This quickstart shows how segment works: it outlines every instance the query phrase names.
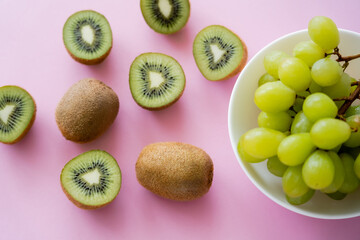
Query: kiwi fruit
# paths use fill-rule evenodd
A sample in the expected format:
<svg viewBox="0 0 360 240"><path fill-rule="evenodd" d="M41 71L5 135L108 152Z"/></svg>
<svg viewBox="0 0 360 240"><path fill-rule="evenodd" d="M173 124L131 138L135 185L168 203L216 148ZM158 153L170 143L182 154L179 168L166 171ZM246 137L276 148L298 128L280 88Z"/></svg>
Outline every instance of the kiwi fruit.
<svg viewBox="0 0 360 240"><path fill-rule="evenodd" d="M189 0L141 0L140 5L143 17L150 28L159 33L166 34L171 34L176 32L183 28L186 24L189 18L190 14L190 5Z"/></svg>
<svg viewBox="0 0 360 240"><path fill-rule="evenodd" d="M16 86L4 86L0 88L0 142L7 144L13 144L21 140L25 136L32 126L35 119L36 113L36 105L33 98L27 91L20 87Z"/></svg>
<svg viewBox="0 0 360 240"><path fill-rule="evenodd" d="M208 192L211 186L213 178L213 162L207 153L201 149L190 144L175 142L161 142L148 145L144 147L140 154L136 163L136 174L138 181L143 187L160 196L168 199L180 201L187 201L199 198Z"/></svg>
<svg viewBox="0 0 360 240"><path fill-rule="evenodd" d="M62 188L67 197L77 206L84 209L94 209L102 207L113 201L119 193L121 185L121 171L115 159L107 152L100 150L92 150L81 154L69 161L64 167L61 173L60 179Z"/></svg>
<svg viewBox="0 0 360 240"><path fill-rule="evenodd" d="M247 47L239 37L230 30L223 26L217 25L211 25L200 31L195 38L193 45L193 55L196 63L201 73L206 79L214 81L225 80L239 73L244 67L247 60Z"/></svg>
<svg viewBox="0 0 360 240"><path fill-rule="evenodd" d="M129 83L132 96L138 105L149 110L161 110L173 104L181 97L185 87L186 82L183 70L180 64L173 58L164 54L158 53L144 53L137 57L133 62L130 68L129 79Z"/></svg>
<svg viewBox="0 0 360 240"><path fill-rule="evenodd" d="M97 64L103 61L109 54L112 47L112 33L110 25L106 18L100 13L90 10L83 10L75 13L68 18L63 28L63 39L65 47L71 56L78 62L89 65Z"/></svg>
<svg viewBox="0 0 360 240"><path fill-rule="evenodd" d="M70 88L62 98L57 106L55 115L57 124L61 132L66 139L79 143L83 143L91 141L95 139L105 132L115 119L119 110L119 100L116 94L111 88L100 81L95 79L90 78L81 80L70 87Z"/></svg>

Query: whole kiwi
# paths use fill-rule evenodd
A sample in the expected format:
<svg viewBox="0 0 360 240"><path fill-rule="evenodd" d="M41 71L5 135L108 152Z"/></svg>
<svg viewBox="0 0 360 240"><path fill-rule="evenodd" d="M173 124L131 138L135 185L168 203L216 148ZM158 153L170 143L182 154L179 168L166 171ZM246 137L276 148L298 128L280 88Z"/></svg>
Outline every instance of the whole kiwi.
<svg viewBox="0 0 360 240"><path fill-rule="evenodd" d="M160 196L168 199L180 201L187 201L199 198L208 192L211 186L213 177L213 162L207 153L201 149L192 145L178 142L160 142L147 145L141 152L136 163L136 175L139 182L143 187Z"/></svg>
<svg viewBox="0 0 360 240"><path fill-rule="evenodd" d="M119 100L117 95L111 88L100 81L95 79L90 78L81 80L70 87L59 103L56 110L56 121L59 128L65 138L72 141L82 143L88 142L93 140L105 132L115 119L119 110Z"/></svg>

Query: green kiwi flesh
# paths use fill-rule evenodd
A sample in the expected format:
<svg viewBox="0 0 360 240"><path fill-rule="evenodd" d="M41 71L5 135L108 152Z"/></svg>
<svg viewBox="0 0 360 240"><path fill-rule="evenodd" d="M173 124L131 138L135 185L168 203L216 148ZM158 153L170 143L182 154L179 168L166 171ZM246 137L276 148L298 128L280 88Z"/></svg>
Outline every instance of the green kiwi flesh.
<svg viewBox="0 0 360 240"><path fill-rule="evenodd" d="M240 38L230 30L220 25L211 25L200 31L195 38L193 45L193 53L195 61L200 71L206 79L214 81L224 80L235 75L240 72L245 65L247 58L247 48Z"/></svg>
<svg viewBox="0 0 360 240"><path fill-rule="evenodd" d="M91 10L83 10L75 13L68 18L63 28L63 40L66 48L71 56L77 61L86 64L96 64L102 62L108 55L112 47L112 32L109 24L106 18L99 13Z"/></svg>
<svg viewBox="0 0 360 240"><path fill-rule="evenodd" d="M190 5L189 0L141 0L140 3L142 13L145 20L148 25L155 31L164 34L171 34L176 32L183 28L186 24L190 15Z"/></svg>
<svg viewBox="0 0 360 240"><path fill-rule="evenodd" d="M168 107L177 101L181 96L184 90L186 81L182 67L174 58L160 53L144 53L137 57L133 62L130 68L129 81L130 89L133 97L137 104L146 109L151 110L159 110Z"/></svg>
<svg viewBox="0 0 360 240"><path fill-rule="evenodd" d="M119 193L121 185L121 171L115 159L107 152L100 150L92 150L79 155L66 164L61 173L61 184L64 191L68 198L78 207L86 209L95 209L106 205L113 201Z"/></svg>
<svg viewBox="0 0 360 240"><path fill-rule="evenodd" d="M17 86L4 86L0 88L0 142L8 144L12 144L17 142L21 140L26 134L31 127L34 121L36 113L36 105L31 95L25 90Z"/></svg>

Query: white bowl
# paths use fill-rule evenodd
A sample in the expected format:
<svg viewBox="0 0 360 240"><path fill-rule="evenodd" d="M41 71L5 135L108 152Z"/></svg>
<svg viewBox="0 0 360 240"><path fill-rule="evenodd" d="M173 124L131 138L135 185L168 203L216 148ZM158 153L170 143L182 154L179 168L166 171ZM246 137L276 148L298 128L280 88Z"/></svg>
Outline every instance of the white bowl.
<svg viewBox="0 0 360 240"><path fill-rule="evenodd" d="M276 203L294 212L311 217L325 219L342 219L360 216L360 190L348 195L345 199L338 201L331 199L327 196L317 191L312 199L305 204L298 206L291 205L286 201L281 184L281 178L275 176L268 172L266 165L266 161L255 164L247 163L240 158L237 151L237 146L240 136L251 128L257 127L257 115L260 112L254 103L253 99L258 80L265 71L263 64L264 57L270 50L280 50L292 55L292 49L298 42L310 39L306 30L302 30L284 36L274 41L265 47L250 60L239 76L233 89L230 101L228 113L228 125L230 138L233 150L243 170L257 188ZM340 29L340 42L339 49L343 57L360 53L360 34L355 32ZM350 62L346 72L357 79L360 79L360 58Z"/></svg>

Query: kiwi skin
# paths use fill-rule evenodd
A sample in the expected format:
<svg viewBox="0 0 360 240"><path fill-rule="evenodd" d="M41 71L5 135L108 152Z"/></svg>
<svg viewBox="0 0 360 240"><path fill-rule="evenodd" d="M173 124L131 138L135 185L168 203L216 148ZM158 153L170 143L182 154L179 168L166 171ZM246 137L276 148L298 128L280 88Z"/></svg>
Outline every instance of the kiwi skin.
<svg viewBox="0 0 360 240"><path fill-rule="evenodd" d="M95 65L100 63L104 61L108 55L109 55L112 48L112 46L105 54L98 58L94 59L85 59L79 58L75 56L66 48L67 51L73 59L80 63L87 65Z"/></svg>
<svg viewBox="0 0 360 240"><path fill-rule="evenodd" d="M224 77L220 79L216 80L209 80L212 81L222 81L230 78L236 75L241 72L244 67L245 67L247 60L248 56L248 52L247 47L242 39L236 34L229 29L228 30L230 31L240 39L243 49L243 56L241 61L237 68L236 68L230 73ZM213 26L215 25L211 25L200 31L204 31L204 30ZM205 74L202 72L201 72L203 76L205 77ZM226 28L224 26L218 25L216 25L222 27ZM198 69L201 71L200 68ZM201 32L197 33L200 34L200 33Z"/></svg>
<svg viewBox="0 0 360 240"><path fill-rule="evenodd" d="M107 203L100 205L85 205L75 200L65 189L61 183L61 186L63 191L70 201L78 207L82 209L91 210L100 208L105 206L109 204L113 201L114 201L116 197L114 199ZM60 178L61 180L61 175Z"/></svg>
<svg viewBox="0 0 360 240"><path fill-rule="evenodd" d="M212 184L214 167L211 159L207 153L201 149L190 144L175 142L161 142L148 145L141 151L135 166L138 182L145 188L159 196L169 199L179 201L188 201L200 198L209 191Z"/></svg>
<svg viewBox="0 0 360 240"><path fill-rule="evenodd" d="M119 100L117 95L111 88L100 81L92 78L88 78L79 81L70 88L60 101L57 107L55 115L57 124L63 136L68 140L79 143L86 143L94 140L103 134L114 121L119 111Z"/></svg>
<svg viewBox="0 0 360 240"><path fill-rule="evenodd" d="M35 120L36 116L37 107L33 97L24 89L18 86L9 86L9 87L16 87L21 89L23 90L29 94L34 104L34 112L32 118L29 123L27 127L18 138L11 142L2 142L2 143L10 145L14 144L18 142L24 138L31 128ZM3 87L8 87L7 85Z"/></svg>
<svg viewBox="0 0 360 240"><path fill-rule="evenodd" d="M70 56L75 60L80 63L87 65L95 65L100 63L104 61L110 53L112 48L113 42L113 37L111 40L111 46L107 52L101 56L95 59L87 59L79 58L74 55L70 52L66 46L65 47ZM91 12L95 12L96 11L90 10L84 10L72 14L68 19L68 20L74 15L80 12L91 11ZM106 19L105 16L97 12L95 13L97 13L101 15ZM65 40L63 37L63 41L65 44ZM64 27L63 32L65 29ZM64 34L63 35L64 37Z"/></svg>

